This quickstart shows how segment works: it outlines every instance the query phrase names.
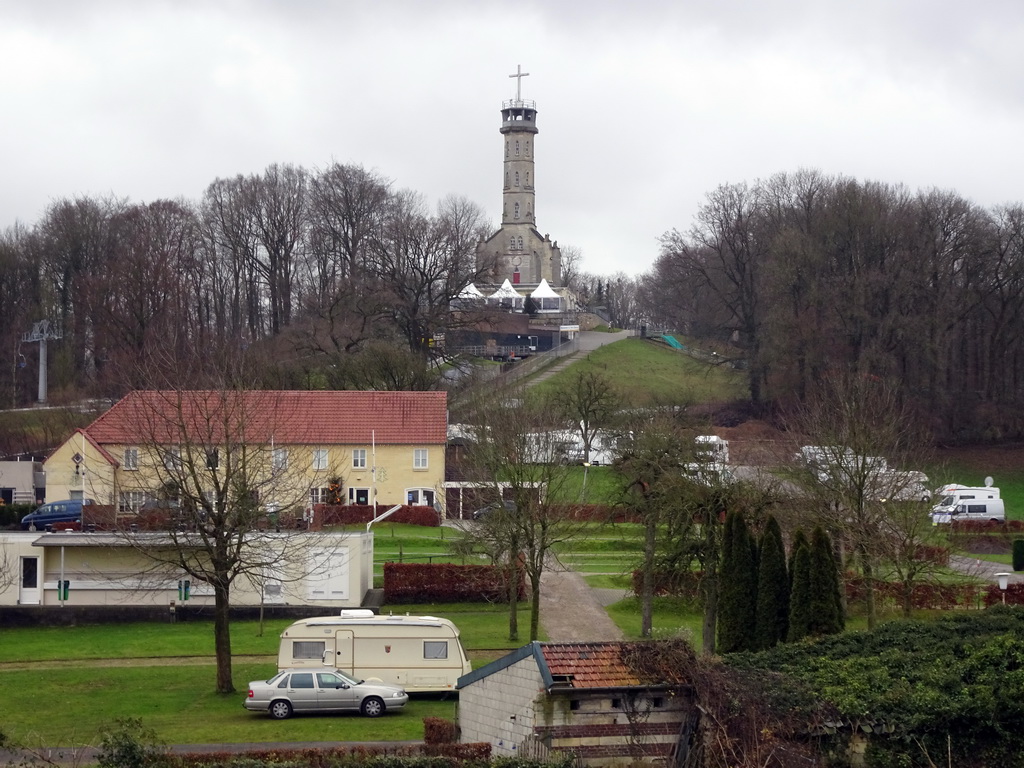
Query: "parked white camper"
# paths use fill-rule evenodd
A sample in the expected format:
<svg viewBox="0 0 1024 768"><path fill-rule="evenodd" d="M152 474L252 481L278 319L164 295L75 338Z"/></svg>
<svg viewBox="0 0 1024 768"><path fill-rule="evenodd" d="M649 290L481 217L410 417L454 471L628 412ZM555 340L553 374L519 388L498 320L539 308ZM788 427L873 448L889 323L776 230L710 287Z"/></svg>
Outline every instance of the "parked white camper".
<svg viewBox="0 0 1024 768"><path fill-rule="evenodd" d="M386 683L400 686L411 692L438 692L454 690L459 677L471 671L471 666L459 638L459 629L449 620L430 616L378 615L368 610L342 610L340 615L308 618L293 623L280 635L278 668L335 668L362 679L379 679Z"/></svg>
<svg viewBox="0 0 1024 768"><path fill-rule="evenodd" d="M729 444L727 440L715 435L699 435L694 438L696 443L695 451L699 461L705 461L721 465L725 465L729 463Z"/></svg>
<svg viewBox="0 0 1024 768"><path fill-rule="evenodd" d="M1005 511L999 488L991 486L977 487L949 484L938 489L935 494L938 500L931 512L933 523L949 523L953 521L972 520L988 520L1001 521L1005 519Z"/></svg>

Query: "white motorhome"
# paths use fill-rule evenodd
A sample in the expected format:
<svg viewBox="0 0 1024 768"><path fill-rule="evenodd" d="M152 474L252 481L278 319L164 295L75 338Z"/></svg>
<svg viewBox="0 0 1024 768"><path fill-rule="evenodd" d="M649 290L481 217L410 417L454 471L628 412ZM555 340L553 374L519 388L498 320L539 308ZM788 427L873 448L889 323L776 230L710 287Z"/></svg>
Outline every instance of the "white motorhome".
<svg viewBox="0 0 1024 768"><path fill-rule="evenodd" d="M949 523L955 520L1005 520L1005 508L1000 496L1000 489L992 486L978 487L949 484L938 489L935 494L938 500L930 513L934 523Z"/></svg>
<svg viewBox="0 0 1024 768"><path fill-rule="evenodd" d="M386 683L398 685L410 692L440 692L454 690L459 677L471 671L471 666L460 640L459 630L450 620L429 616L377 615L368 609L342 610L340 615L307 618L293 623L280 636L278 668L334 668L363 679L379 679Z"/></svg>
<svg viewBox="0 0 1024 768"><path fill-rule="evenodd" d="M729 463L729 444L727 440L715 435L699 435L695 437L696 444L695 451L699 460L714 463L720 465L725 465Z"/></svg>

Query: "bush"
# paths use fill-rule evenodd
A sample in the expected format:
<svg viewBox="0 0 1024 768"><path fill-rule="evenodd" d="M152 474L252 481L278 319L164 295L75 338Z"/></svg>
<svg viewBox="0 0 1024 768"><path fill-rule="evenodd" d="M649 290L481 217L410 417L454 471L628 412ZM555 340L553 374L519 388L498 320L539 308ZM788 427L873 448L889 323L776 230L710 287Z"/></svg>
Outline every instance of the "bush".
<svg viewBox="0 0 1024 768"><path fill-rule="evenodd" d="M1012 563L1014 571L1020 571L1024 570L1024 539L1014 539L1012 545Z"/></svg>
<svg viewBox="0 0 1024 768"><path fill-rule="evenodd" d="M424 725L424 740L427 745L448 744L457 743L459 738L459 730L457 724L453 721L442 718L434 717L428 717L423 719Z"/></svg>
<svg viewBox="0 0 1024 768"><path fill-rule="evenodd" d="M0 506L0 528L7 528L14 529L20 527L21 518L35 510L37 506L30 504L12 504Z"/></svg>
<svg viewBox="0 0 1024 768"><path fill-rule="evenodd" d="M384 590L386 603L479 602L504 602L508 594L506 569L496 566L444 564L404 564L389 562L384 565ZM519 599L525 599L526 592L523 571L519 568Z"/></svg>
<svg viewBox="0 0 1024 768"><path fill-rule="evenodd" d="M330 505L318 504L313 507L318 526L360 524L370 522L374 516L374 507L370 505ZM417 525L427 527L439 527L441 522L439 513L430 506L412 505L404 505L387 519L388 523ZM382 514L388 509L378 506L377 513Z"/></svg>
<svg viewBox="0 0 1024 768"><path fill-rule="evenodd" d="M155 731L144 727L141 720L137 718L120 718L115 721L115 726L104 731L101 736L99 753L97 757L97 764L102 768L145 768L149 766L161 766L166 764L166 757L164 749L157 741Z"/></svg>

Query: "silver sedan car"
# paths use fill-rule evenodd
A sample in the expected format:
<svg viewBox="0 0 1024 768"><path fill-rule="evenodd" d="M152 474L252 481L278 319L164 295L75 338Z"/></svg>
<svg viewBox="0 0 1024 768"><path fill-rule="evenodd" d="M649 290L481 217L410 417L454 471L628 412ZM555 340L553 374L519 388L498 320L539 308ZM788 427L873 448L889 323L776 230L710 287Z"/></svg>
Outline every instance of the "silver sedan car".
<svg viewBox="0 0 1024 768"><path fill-rule="evenodd" d="M268 712L273 719L286 719L294 713L357 711L368 717L379 717L390 709L401 709L408 701L408 695L403 688L383 683L358 680L338 670L313 671L283 670L269 680L249 682L248 696L243 704L250 711Z"/></svg>

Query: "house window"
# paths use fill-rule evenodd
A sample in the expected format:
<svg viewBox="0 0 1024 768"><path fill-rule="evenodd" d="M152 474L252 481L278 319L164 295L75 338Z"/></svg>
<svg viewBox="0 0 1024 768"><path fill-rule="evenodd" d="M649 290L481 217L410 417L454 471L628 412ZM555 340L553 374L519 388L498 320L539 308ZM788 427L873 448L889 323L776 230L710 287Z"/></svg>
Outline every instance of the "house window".
<svg viewBox="0 0 1024 768"><path fill-rule="evenodd" d="M122 513L137 513L146 500L146 491L124 491L119 493L119 500L118 511Z"/></svg>
<svg viewBox="0 0 1024 768"><path fill-rule="evenodd" d="M423 641L424 652L423 659L448 659L448 641Z"/></svg>
<svg viewBox="0 0 1024 768"><path fill-rule="evenodd" d="M123 469L128 470L138 470L139 466L139 449L136 447L129 447L124 449L123 464Z"/></svg>
<svg viewBox="0 0 1024 768"><path fill-rule="evenodd" d="M315 471L325 471L328 467L328 449L314 449L312 453L312 469Z"/></svg>
<svg viewBox="0 0 1024 768"><path fill-rule="evenodd" d="M271 464L272 472L276 473L285 471L288 467L288 451L284 448L273 448L271 455Z"/></svg>
<svg viewBox="0 0 1024 768"><path fill-rule="evenodd" d="M408 489L406 492L406 502L408 505L421 506L433 506L435 499L435 493L433 489L421 488L416 489Z"/></svg>
<svg viewBox="0 0 1024 768"><path fill-rule="evenodd" d="M352 465L353 469L365 469L367 466L367 453L366 449L352 449Z"/></svg>
<svg viewBox="0 0 1024 768"><path fill-rule="evenodd" d="M173 472L180 471L182 466L181 461L180 447L171 447L173 448L166 449L163 454L163 464L165 469Z"/></svg>
<svg viewBox="0 0 1024 768"><path fill-rule="evenodd" d="M414 449L413 454L413 470L424 470L428 468L428 449Z"/></svg>
<svg viewBox="0 0 1024 768"><path fill-rule="evenodd" d="M313 487L309 489L309 497L310 503L314 505L323 504L327 504L331 502L332 493L330 488L325 487L321 488Z"/></svg>
<svg viewBox="0 0 1024 768"><path fill-rule="evenodd" d="M581 706L581 702L577 699L572 699L574 700L570 700L570 711L576 711L580 710Z"/></svg>
<svg viewBox="0 0 1024 768"><path fill-rule="evenodd" d="M349 487L348 492L348 504L365 505L369 505L369 489L365 488L357 488Z"/></svg>
<svg viewBox="0 0 1024 768"><path fill-rule="evenodd" d="M219 465L219 450L215 448L206 452L206 468L209 470L216 470Z"/></svg>
<svg viewBox="0 0 1024 768"><path fill-rule="evenodd" d="M299 660L318 659L322 659L326 649L325 641L302 641L294 640L292 643L292 653L293 659Z"/></svg>

